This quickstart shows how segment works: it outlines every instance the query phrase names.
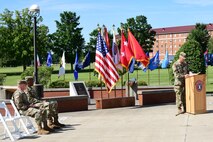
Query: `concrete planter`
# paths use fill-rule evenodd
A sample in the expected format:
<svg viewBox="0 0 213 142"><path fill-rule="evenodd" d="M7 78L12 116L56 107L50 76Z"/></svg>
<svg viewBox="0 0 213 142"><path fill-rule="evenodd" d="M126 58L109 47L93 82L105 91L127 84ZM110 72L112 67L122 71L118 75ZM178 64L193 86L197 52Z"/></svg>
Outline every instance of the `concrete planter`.
<svg viewBox="0 0 213 142"><path fill-rule="evenodd" d="M135 97L118 97L120 98L115 98L101 99L97 99L96 102L96 109L104 109L113 108L124 107L135 106Z"/></svg>

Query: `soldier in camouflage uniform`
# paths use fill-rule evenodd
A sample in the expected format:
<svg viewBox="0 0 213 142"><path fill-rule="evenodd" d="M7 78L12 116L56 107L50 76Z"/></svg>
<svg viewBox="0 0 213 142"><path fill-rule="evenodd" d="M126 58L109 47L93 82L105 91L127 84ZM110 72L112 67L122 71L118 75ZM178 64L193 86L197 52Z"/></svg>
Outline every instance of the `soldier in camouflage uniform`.
<svg viewBox="0 0 213 142"><path fill-rule="evenodd" d="M175 81L174 82L174 88L176 95L176 104L178 108L178 112L177 115L184 113L186 110L185 93L185 79L188 75L188 65L185 61L186 55L184 52L181 52L179 56L179 59L174 63L172 67Z"/></svg>
<svg viewBox="0 0 213 142"><path fill-rule="evenodd" d="M27 89L27 82L24 80L22 80L18 82L18 88L14 93L12 97L13 100L17 108L20 113L20 114L28 116L34 117L37 125L38 125L38 129L37 133L43 135L43 134L47 134L50 132L45 130L42 127L42 123L46 121L46 110L42 109L39 108L30 104L28 100L27 95L24 91Z"/></svg>
<svg viewBox="0 0 213 142"><path fill-rule="evenodd" d="M30 103L39 107L40 107L44 108L47 112L48 124L46 124L44 125L47 130L51 131L51 130L47 128L49 128L53 129L54 128L58 129L57 128L63 127L66 125L59 123L58 118L58 105L57 101L49 101L51 102L43 101L38 99L35 91L33 87L32 88L33 84L33 77L31 76L26 76L28 77L25 77L26 82L27 81L28 86L27 90L28 99Z"/></svg>

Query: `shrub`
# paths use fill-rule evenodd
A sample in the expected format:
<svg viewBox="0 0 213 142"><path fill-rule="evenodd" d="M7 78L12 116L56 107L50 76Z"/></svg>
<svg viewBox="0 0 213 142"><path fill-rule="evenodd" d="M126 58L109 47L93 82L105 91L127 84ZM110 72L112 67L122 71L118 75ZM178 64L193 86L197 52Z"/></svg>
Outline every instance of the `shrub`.
<svg viewBox="0 0 213 142"><path fill-rule="evenodd" d="M56 80L58 81L51 82L49 86L49 88L69 88L69 81L63 80Z"/></svg>
<svg viewBox="0 0 213 142"><path fill-rule="evenodd" d="M138 86L148 86L148 85L145 81L141 80L140 80L136 83L138 83Z"/></svg>
<svg viewBox="0 0 213 142"><path fill-rule="evenodd" d="M94 81L90 80L91 81L85 81L85 85L88 87L101 87L101 84L103 88L105 85L103 82L98 81Z"/></svg>
<svg viewBox="0 0 213 142"><path fill-rule="evenodd" d="M4 83L6 78L6 74L0 74L0 85L4 85L2 84Z"/></svg>
<svg viewBox="0 0 213 142"><path fill-rule="evenodd" d="M138 81L137 82L138 86L148 86L148 85L145 81L141 80L140 80ZM124 81L123 84L124 87L126 85L126 81Z"/></svg>
<svg viewBox="0 0 213 142"><path fill-rule="evenodd" d="M44 86L48 86L47 85L49 82L51 78L52 70L53 72L53 67L49 67L41 66L43 67L38 67L38 82L44 85ZM21 75L22 80L23 79L27 76L33 76L34 69L33 67L29 67L31 68L27 68Z"/></svg>

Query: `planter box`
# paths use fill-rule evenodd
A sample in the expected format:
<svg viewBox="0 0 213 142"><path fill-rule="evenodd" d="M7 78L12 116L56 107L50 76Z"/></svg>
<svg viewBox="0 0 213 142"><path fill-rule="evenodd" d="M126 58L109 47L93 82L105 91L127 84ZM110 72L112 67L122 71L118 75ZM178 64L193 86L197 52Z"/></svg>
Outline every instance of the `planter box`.
<svg viewBox="0 0 213 142"><path fill-rule="evenodd" d="M61 96L57 97L51 97L43 98L43 100L45 100L49 101L53 100L58 102L58 112L66 112L79 111L83 111L88 110L88 96Z"/></svg>
<svg viewBox="0 0 213 142"><path fill-rule="evenodd" d="M140 106L147 105L154 105L164 103L168 103L175 102L176 98L175 94L174 89L163 89L159 90L149 90L141 91L139 95L138 93L139 103Z"/></svg>
<svg viewBox="0 0 213 142"><path fill-rule="evenodd" d="M102 109L113 108L124 107L135 106L135 97L118 97L120 98L116 98L102 99L97 99L96 102L96 109Z"/></svg>

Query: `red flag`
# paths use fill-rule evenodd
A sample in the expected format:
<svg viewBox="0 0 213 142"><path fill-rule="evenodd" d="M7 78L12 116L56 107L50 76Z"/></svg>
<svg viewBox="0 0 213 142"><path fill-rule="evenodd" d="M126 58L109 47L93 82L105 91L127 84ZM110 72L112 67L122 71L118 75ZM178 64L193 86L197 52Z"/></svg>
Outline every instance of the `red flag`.
<svg viewBox="0 0 213 142"><path fill-rule="evenodd" d="M119 75L117 71L114 63L110 54L109 53L108 48L107 50L106 44L102 37L100 33L98 33L97 43L96 48L95 67L95 69L101 76L103 81L104 81L107 88L108 92L111 92L111 90L116 84L116 83L119 79Z"/></svg>
<svg viewBox="0 0 213 142"><path fill-rule="evenodd" d="M112 54L112 52L110 46L110 40L109 40L107 28L104 26L104 35L103 33L104 39L105 41L108 49L110 53L111 56Z"/></svg>
<svg viewBox="0 0 213 142"><path fill-rule="evenodd" d="M126 68L127 71L129 66L129 65L131 61L134 56L133 57L133 53L131 49L132 48L128 48L128 44L125 37L123 33L123 31L121 31L121 50L120 48L121 52L121 56L120 54L121 62L122 66Z"/></svg>
<svg viewBox="0 0 213 142"><path fill-rule="evenodd" d="M133 35L129 29L128 32L128 47L132 49L134 56L136 60L137 61L141 62L146 67L149 63L149 59L142 48L139 44L138 42Z"/></svg>

